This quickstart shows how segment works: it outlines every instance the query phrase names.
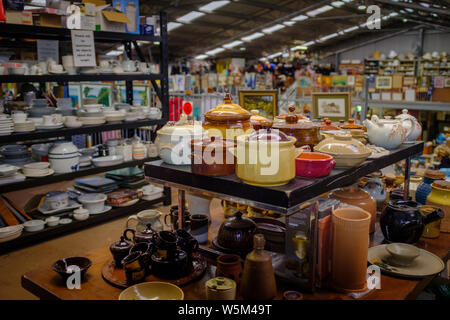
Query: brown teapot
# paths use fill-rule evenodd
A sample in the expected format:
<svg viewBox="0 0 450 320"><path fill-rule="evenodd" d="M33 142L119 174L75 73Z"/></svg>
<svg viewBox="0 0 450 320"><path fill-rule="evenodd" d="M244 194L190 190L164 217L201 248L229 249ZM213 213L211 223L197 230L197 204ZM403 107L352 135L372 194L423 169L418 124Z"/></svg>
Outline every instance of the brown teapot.
<svg viewBox="0 0 450 320"><path fill-rule="evenodd" d="M133 243L126 235L126 231L125 231L118 241L115 242L110 245L110 250L112 254L115 261L116 266L121 267L122 263L121 262L123 258L129 254L129 252L133 245Z"/></svg>
<svg viewBox="0 0 450 320"><path fill-rule="evenodd" d="M153 243L154 235L157 233L151 228L151 224L150 223L146 225L146 228L141 231L135 231L137 230L131 228L127 228L124 232L124 236L125 235L130 231L133 235L133 242L136 243L145 242L149 243Z"/></svg>

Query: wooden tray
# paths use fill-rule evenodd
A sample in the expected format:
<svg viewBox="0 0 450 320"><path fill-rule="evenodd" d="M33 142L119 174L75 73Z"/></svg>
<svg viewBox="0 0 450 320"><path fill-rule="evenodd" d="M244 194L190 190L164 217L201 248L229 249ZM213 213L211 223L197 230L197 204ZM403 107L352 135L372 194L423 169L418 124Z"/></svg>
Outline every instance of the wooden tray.
<svg viewBox="0 0 450 320"><path fill-rule="evenodd" d="M151 274L146 277L142 282L161 281L168 282L174 284L178 286L182 286L192 282L203 276L204 273L207 267L207 263L205 259L199 254L193 254L192 272L190 274L184 277L176 279L169 279L159 278ZM115 263L113 259L111 259L103 265L102 270L102 276L105 281L114 286L121 288L126 288L132 285L134 285L127 282L125 273L124 269L116 267Z"/></svg>

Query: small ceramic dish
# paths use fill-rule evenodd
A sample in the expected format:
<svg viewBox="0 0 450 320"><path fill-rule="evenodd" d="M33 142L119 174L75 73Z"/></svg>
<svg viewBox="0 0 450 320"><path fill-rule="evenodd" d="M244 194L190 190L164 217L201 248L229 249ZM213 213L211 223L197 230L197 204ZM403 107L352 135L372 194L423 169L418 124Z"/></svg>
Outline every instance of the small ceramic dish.
<svg viewBox="0 0 450 320"><path fill-rule="evenodd" d="M336 163L333 159L333 157L327 154L316 152L305 152L295 159L296 165L296 175L298 176L312 178L322 177L328 175L334 167Z"/></svg>
<svg viewBox="0 0 450 320"><path fill-rule="evenodd" d="M175 285L167 282L162 282L154 281L152 282L146 282L137 284L130 287L121 292L119 296L119 300L184 300L184 293L182 289Z"/></svg>
<svg viewBox="0 0 450 320"><path fill-rule="evenodd" d="M88 210L90 214L93 214L98 213L104 210L104 204L107 198L108 197L104 194L100 193L87 193L89 194L85 194L78 197L78 201L83 204L84 207Z"/></svg>
<svg viewBox="0 0 450 320"><path fill-rule="evenodd" d="M68 218L64 218L60 220L59 223L62 224L70 224L72 221L72 219Z"/></svg>
<svg viewBox="0 0 450 320"><path fill-rule="evenodd" d="M73 216L75 220L80 221L86 220L89 216L90 215L88 210L82 207L81 207L73 211Z"/></svg>
<svg viewBox="0 0 450 320"><path fill-rule="evenodd" d="M45 219L45 221L47 225L47 226L52 227L58 225L60 221L60 217L55 216L51 216L51 217Z"/></svg>
<svg viewBox="0 0 450 320"><path fill-rule="evenodd" d="M41 220L30 220L23 223L25 230L25 231L30 232L34 232L38 231L43 230L45 225L45 221Z"/></svg>
<svg viewBox="0 0 450 320"><path fill-rule="evenodd" d="M420 255L420 249L410 244L398 243L392 243L385 246L390 255L390 261L394 264L401 266L407 266L411 265L416 258Z"/></svg>
<svg viewBox="0 0 450 320"><path fill-rule="evenodd" d="M116 165L123 163L124 159L125 158L121 155L116 155L112 156L107 156L103 157L93 158L92 161L96 167L102 167Z"/></svg>
<svg viewBox="0 0 450 320"><path fill-rule="evenodd" d="M55 262L52 266L52 269L56 272L65 280L71 275L72 275L75 270L76 272L78 268L81 274L82 278L92 264L91 260L85 257L71 257L67 258L64 258ZM73 266L76 268L69 268Z"/></svg>

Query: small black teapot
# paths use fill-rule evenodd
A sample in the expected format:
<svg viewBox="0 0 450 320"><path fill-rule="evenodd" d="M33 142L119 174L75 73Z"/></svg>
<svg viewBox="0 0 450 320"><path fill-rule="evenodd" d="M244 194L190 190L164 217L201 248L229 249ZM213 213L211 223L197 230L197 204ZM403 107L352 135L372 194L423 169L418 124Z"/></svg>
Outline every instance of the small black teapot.
<svg viewBox="0 0 450 320"><path fill-rule="evenodd" d="M405 200L391 200L383 211L380 217L380 224L381 230L385 238L389 242L398 242L412 244L416 243L422 235L425 225L443 218L444 217L444 213L440 208L425 216L420 212L421 205L417 202Z"/></svg>

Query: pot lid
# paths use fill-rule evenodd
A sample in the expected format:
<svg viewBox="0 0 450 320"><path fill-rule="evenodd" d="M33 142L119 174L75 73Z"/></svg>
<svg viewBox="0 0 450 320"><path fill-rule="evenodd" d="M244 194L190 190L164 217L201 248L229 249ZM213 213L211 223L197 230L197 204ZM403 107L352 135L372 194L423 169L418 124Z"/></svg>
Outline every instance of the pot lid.
<svg viewBox="0 0 450 320"><path fill-rule="evenodd" d="M144 229L140 231L137 231L136 234L142 236L154 236L152 235L156 232L151 228L151 223L148 223Z"/></svg>
<svg viewBox="0 0 450 320"><path fill-rule="evenodd" d="M125 236L121 236L119 240L115 242L110 246L113 248L129 248L132 244L128 239L127 241Z"/></svg>
<svg viewBox="0 0 450 320"><path fill-rule="evenodd" d="M213 121L219 121L240 120L246 120L250 119L251 115L247 110L236 104L232 104L232 98L230 94L226 93L224 100L225 104L219 104L214 108L205 113L205 119Z"/></svg>
<svg viewBox="0 0 450 320"><path fill-rule="evenodd" d="M203 131L200 125L196 126L193 121L189 121L186 114L181 114L179 122L167 122L167 124L156 132L159 134L183 136L201 135Z"/></svg>
<svg viewBox="0 0 450 320"><path fill-rule="evenodd" d="M265 129L261 129L252 133L248 138L249 141L261 141L280 142L285 142L290 141L289 137L283 132L279 130L275 129L275 130L269 128Z"/></svg>
<svg viewBox="0 0 450 320"><path fill-rule="evenodd" d="M299 120L308 119L300 114L295 114L295 110L295 106L290 106L288 110L290 112L281 114L275 117L278 119L286 119L287 116L291 114L294 114L298 119Z"/></svg>
<svg viewBox="0 0 450 320"><path fill-rule="evenodd" d="M243 217L243 213L241 211L237 211L234 217L228 219L222 224L223 228L232 229L236 229L240 230L247 229L256 229L256 224L251 219Z"/></svg>
<svg viewBox="0 0 450 320"><path fill-rule="evenodd" d="M408 113L408 109L402 109L402 113L396 116L395 119L401 119L399 120L407 119L411 119L416 120L416 118Z"/></svg>
<svg viewBox="0 0 450 320"><path fill-rule="evenodd" d="M290 108L289 106L289 112L285 117L285 121L283 122L276 122L273 124L273 128L278 129L309 129L313 128L318 127L318 125L311 122L299 122L299 118L295 115L294 110L295 112L295 107L291 106Z"/></svg>
<svg viewBox="0 0 450 320"><path fill-rule="evenodd" d="M267 121L268 119L266 117L262 116L259 114L259 110L251 110L251 115L250 120L253 121L259 122L263 121Z"/></svg>
<svg viewBox="0 0 450 320"><path fill-rule="evenodd" d="M219 291L224 291L232 289L236 287L236 282L233 280L228 278L222 277L218 277L210 279L206 282L206 286L207 288Z"/></svg>
<svg viewBox="0 0 450 320"><path fill-rule="evenodd" d="M434 170L428 169L426 170L425 171L424 176L427 178L443 180L446 176L445 172L437 170Z"/></svg>
<svg viewBox="0 0 450 320"><path fill-rule="evenodd" d="M436 187L437 188L446 190L450 191L450 183L449 181L441 180L437 180L439 181L435 181L432 185L432 187Z"/></svg>
<svg viewBox="0 0 450 320"><path fill-rule="evenodd" d="M332 121L329 119L325 120L325 123L321 126L321 130L327 131L328 130L340 130L340 128L336 126L332 125Z"/></svg>
<svg viewBox="0 0 450 320"><path fill-rule="evenodd" d="M371 153L371 150L358 140L352 138L351 134L337 134L320 142L315 148L315 151L324 152L329 154L342 155L366 155Z"/></svg>
<svg viewBox="0 0 450 320"><path fill-rule="evenodd" d="M353 123L355 122L355 120L351 118L348 120L348 124L342 126L341 128L344 129L361 129L363 128L362 125L357 124Z"/></svg>

